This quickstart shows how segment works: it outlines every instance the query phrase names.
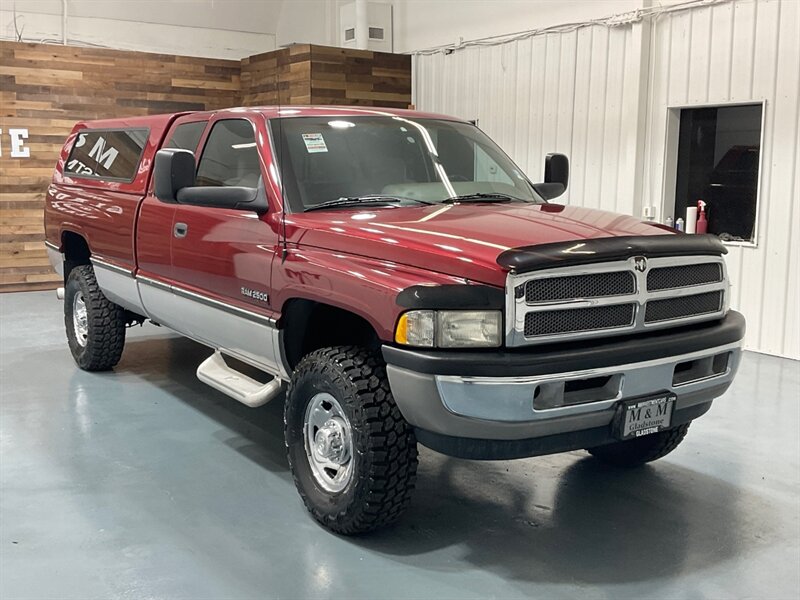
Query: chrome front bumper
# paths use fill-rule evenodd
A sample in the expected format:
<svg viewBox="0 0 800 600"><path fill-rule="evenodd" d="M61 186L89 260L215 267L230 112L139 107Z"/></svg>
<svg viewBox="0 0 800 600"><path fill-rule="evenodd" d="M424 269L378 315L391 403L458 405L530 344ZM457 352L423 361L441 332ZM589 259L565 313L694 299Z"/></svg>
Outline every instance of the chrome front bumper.
<svg viewBox="0 0 800 600"><path fill-rule="evenodd" d="M394 397L403 415L413 426L435 434L455 437L488 440L520 440L580 431L610 425L618 401L669 391L677 395L676 412L705 403L725 392L731 383L740 363L741 345L741 341L699 351L645 361L571 372L556 372L532 376L496 377L471 377L421 373L389 364L386 368Z"/></svg>

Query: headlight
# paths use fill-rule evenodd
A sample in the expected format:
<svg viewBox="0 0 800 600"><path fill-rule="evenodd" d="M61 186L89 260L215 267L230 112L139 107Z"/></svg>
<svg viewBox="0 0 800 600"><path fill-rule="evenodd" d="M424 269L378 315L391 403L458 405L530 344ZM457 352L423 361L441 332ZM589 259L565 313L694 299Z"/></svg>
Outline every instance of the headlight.
<svg viewBox="0 0 800 600"><path fill-rule="evenodd" d="M395 341L400 344L413 346L451 348L490 347L497 347L501 345L502 318L500 311L471 311L449 310L443 311L421 310L413 310L400 315L395 334Z"/></svg>

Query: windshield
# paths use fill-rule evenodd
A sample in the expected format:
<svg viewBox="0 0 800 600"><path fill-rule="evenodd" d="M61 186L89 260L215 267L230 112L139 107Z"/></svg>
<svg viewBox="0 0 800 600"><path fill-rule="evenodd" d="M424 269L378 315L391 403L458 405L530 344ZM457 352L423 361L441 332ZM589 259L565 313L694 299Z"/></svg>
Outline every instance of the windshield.
<svg viewBox="0 0 800 600"><path fill-rule="evenodd" d="M473 201L501 197L510 201L543 202L519 168L477 127L464 123L433 119L412 119L395 116L360 116L356 117L293 117L273 120L271 124L287 200L292 211L299 212L339 200L379 196L386 202L394 201L399 204L442 203L463 196ZM345 201L331 206L348 206Z"/></svg>

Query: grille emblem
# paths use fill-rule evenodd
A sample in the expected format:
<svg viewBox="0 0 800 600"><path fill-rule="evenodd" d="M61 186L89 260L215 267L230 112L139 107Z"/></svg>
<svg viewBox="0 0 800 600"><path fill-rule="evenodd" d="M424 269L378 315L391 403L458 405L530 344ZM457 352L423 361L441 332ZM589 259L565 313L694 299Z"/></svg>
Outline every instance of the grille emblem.
<svg viewBox="0 0 800 600"><path fill-rule="evenodd" d="M645 271L647 267L647 262L646 258L642 256L637 256L639 257L634 257L634 268L636 271L641 273Z"/></svg>

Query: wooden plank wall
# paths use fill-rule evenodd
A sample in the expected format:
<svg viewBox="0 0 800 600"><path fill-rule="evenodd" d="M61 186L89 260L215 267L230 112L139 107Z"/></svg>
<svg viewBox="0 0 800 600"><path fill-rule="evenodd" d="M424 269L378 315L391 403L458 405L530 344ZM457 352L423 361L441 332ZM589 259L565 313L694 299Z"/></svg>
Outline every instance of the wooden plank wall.
<svg viewBox="0 0 800 600"><path fill-rule="evenodd" d="M238 105L303 104L339 104L406 108L411 101L411 56L307 45L297 45L235 61L185 57L103 49L1 41L0 46L0 238L0 292L56 288L60 281L49 265L44 248L43 217L44 195L62 144L75 122L82 120L194 110L210 110ZM30 132L24 146L30 149L29 158L11 158L8 128L24 128Z"/></svg>
<svg viewBox="0 0 800 600"><path fill-rule="evenodd" d="M0 152L0 291L51 289L59 285L59 277L52 271L44 249L43 212L45 192L64 140L75 123L81 120L220 108L237 104L240 85L240 61L217 60L102 49L8 42L2 41L0 48ZM9 128L26 128L30 134L24 145L31 150L29 158L11 158Z"/></svg>
<svg viewBox="0 0 800 600"><path fill-rule="evenodd" d="M282 104L311 104L310 70L310 45L294 45L287 48L256 55L243 59L241 65L241 105L246 106L258 106Z"/></svg>
<svg viewBox="0 0 800 600"><path fill-rule="evenodd" d="M411 55L404 55L312 45L294 45L287 48L250 57L242 60L242 104L249 106L283 104L323 104L377 106L407 108L411 101Z"/></svg>
<svg viewBox="0 0 800 600"><path fill-rule="evenodd" d="M319 46L311 46L311 100L313 104L337 104L407 108L411 102L411 55L405 55Z"/></svg>

